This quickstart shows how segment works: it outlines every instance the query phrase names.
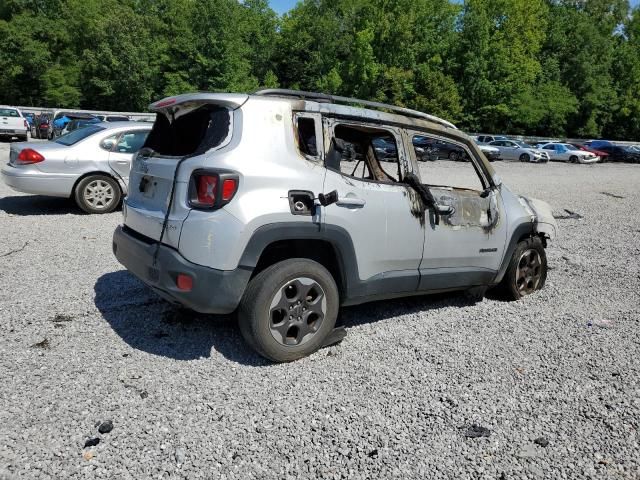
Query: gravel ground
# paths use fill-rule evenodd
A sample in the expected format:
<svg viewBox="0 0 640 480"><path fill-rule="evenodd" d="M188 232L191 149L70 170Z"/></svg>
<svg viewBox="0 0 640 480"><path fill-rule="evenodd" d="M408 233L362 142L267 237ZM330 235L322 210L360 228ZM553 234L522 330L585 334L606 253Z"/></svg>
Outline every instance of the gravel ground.
<svg viewBox="0 0 640 480"><path fill-rule="evenodd" d="M561 237L547 250L551 269L545 290L514 304L491 299L472 305L459 295L412 298L344 309L341 317L349 332L344 342L293 364L271 365L246 348L234 323L230 319L183 314L166 304L121 268L111 253L111 235L121 215L85 216L68 201L23 195L0 186L0 478L354 478L548 478L640 478L640 363L640 215L640 165L587 165L496 163L496 168L511 189L549 201L559 215L567 217L565 208L584 217L560 219ZM98 424L111 419L114 430L99 434ZM8 147L0 143L0 158L5 162ZM99 439L98 445L83 447L90 439Z"/></svg>

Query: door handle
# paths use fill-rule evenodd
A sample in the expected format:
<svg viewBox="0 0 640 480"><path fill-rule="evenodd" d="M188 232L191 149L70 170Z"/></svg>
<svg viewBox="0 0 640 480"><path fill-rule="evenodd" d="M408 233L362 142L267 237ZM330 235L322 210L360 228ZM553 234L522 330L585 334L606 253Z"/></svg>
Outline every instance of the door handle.
<svg viewBox="0 0 640 480"><path fill-rule="evenodd" d="M119 164L123 165L131 163L127 160L117 160L116 163Z"/></svg>
<svg viewBox="0 0 640 480"><path fill-rule="evenodd" d="M364 207L366 203L366 201L362 199L354 197L339 197L337 203L338 206L353 207Z"/></svg>

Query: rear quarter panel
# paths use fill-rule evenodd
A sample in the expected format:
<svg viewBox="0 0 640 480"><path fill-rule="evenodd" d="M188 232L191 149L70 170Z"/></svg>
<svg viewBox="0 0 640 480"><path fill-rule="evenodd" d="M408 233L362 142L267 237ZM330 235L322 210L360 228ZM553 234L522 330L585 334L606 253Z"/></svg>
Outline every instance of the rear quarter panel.
<svg viewBox="0 0 640 480"><path fill-rule="evenodd" d="M322 192L325 170L322 164L309 161L299 152L294 134L293 113L290 103L252 97L234 116L237 122L234 126L234 136L230 144L223 149L202 156L201 168L233 170L239 174L239 185L237 193L231 202L221 209L213 212L191 210L182 227L178 251L189 261L221 270L231 270L236 268L247 244L255 230L264 225L282 222L319 223L319 218L293 215L290 210L288 195L289 190L307 190L316 194ZM182 180L187 181L193 168L182 171Z"/></svg>

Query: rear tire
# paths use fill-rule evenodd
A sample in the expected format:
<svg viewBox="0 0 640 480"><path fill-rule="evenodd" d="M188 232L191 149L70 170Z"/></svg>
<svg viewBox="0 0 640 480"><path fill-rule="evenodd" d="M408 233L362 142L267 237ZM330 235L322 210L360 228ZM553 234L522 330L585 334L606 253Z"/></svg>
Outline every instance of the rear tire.
<svg viewBox="0 0 640 480"><path fill-rule="evenodd" d="M110 213L118 207L121 201L122 193L116 180L109 176L96 174L87 176L78 183L74 192L74 198L76 203L85 213L96 214Z"/></svg>
<svg viewBox="0 0 640 480"><path fill-rule="evenodd" d="M523 297L543 288L545 284L547 275L547 262L546 253L540 238L534 237L519 242L514 252L504 277L498 288L505 297L511 300L518 300Z"/></svg>
<svg viewBox="0 0 640 480"><path fill-rule="evenodd" d="M339 307L339 293L333 277L325 267L311 259L295 258L278 262L258 274L250 281L241 301L238 312L238 320L241 333L246 342L260 355L275 362L289 362L309 355L322 347L326 337L334 329Z"/></svg>

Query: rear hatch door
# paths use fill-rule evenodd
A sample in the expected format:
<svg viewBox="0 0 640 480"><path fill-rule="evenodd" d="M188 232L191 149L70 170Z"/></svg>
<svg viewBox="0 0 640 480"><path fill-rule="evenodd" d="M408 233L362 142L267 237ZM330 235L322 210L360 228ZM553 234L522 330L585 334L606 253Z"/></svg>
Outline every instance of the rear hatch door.
<svg viewBox="0 0 640 480"><path fill-rule="evenodd" d="M162 100L150 106L150 110L158 113L155 123L141 150L134 157L130 173L128 193L123 212L125 226L153 240L160 239L163 224L170 202L171 208L161 242L177 248L182 224L191 210L188 204L188 189L192 171L203 166L205 152L221 148L229 143L232 133L232 112L247 100L248 95L200 93L183 95Z"/></svg>

